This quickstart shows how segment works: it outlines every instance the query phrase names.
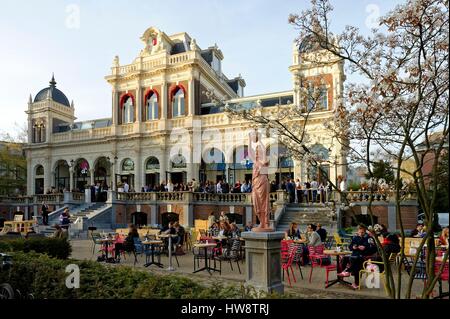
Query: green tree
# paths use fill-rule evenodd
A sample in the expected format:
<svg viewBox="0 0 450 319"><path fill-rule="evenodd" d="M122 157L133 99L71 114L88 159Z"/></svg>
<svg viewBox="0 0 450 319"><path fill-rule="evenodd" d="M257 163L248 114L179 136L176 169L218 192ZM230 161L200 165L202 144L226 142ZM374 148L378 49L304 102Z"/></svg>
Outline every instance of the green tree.
<svg viewBox="0 0 450 319"><path fill-rule="evenodd" d="M382 160L379 161L372 164L372 176L368 172L365 176L368 180L372 177L377 179L379 179L383 178L387 183L391 183L394 182L395 177L394 176L394 171L391 164L389 162Z"/></svg>
<svg viewBox="0 0 450 319"><path fill-rule="evenodd" d="M26 172L27 164L25 156L22 149L22 144L18 143L4 142L0 142L0 195L10 195L19 192L24 193L26 189Z"/></svg>

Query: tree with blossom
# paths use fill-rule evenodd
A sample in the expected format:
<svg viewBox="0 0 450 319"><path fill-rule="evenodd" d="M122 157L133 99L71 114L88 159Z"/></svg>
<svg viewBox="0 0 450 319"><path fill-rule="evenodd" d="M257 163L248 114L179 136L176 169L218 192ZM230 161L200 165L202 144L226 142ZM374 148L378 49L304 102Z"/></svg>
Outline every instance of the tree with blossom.
<svg viewBox="0 0 450 319"><path fill-rule="evenodd" d="M406 293L402 297L402 272L399 264L396 277L376 235L374 237L384 262L388 292L392 298L410 298L416 270L423 265L426 269L427 279L421 298L429 298L438 280L449 253L444 254L442 263L435 274L434 211L439 185L430 181L438 181L439 165L449 140L448 119L449 78L448 73L448 41L449 37L448 0L406 0L379 19L379 28L373 29L370 36L363 35L356 27L346 26L341 33L332 32L331 26L333 9L329 0L312 0L310 8L300 13L289 15L289 23L299 29L298 44L305 43L315 47L314 53L301 56L308 63L324 66L337 60L345 63L347 72L361 75L363 80L357 83L347 83L342 95L338 97L334 121L325 124L335 138L346 150L350 162L364 164L371 179L375 179L373 168L381 157L390 161L394 173L394 182L392 186L403 247L405 234L400 204L414 191L418 202L425 216L424 222L428 231L417 250L407 282ZM261 108L241 109L237 106L226 109L231 116L251 121L254 126L270 128L277 132L282 142L293 155L317 166L317 155L306 146L309 140L306 125L314 113L314 107L305 109L306 101L313 99L316 107L320 101L319 93L305 89L303 85L304 79L298 79L298 87L303 98L299 105L279 106L275 111L269 112ZM431 162L431 173L425 176L423 168ZM421 249L425 249L425 263L419 262ZM405 169L406 161L414 162L414 169ZM405 258L405 251L402 247L400 258ZM370 199L368 212L373 216Z"/></svg>
<svg viewBox="0 0 450 319"><path fill-rule="evenodd" d="M434 212L438 187L437 183L427 184L427 178L438 181L438 165L445 148L448 148L448 108L449 88L448 65L448 41L449 37L448 0L409 0L379 19L379 28L372 30L372 35L364 37L356 27L348 26L340 33L333 33L330 28L332 7L328 0L313 0L311 8L289 18L289 22L300 29L299 39L309 37L320 47L322 54L329 54L346 62L349 71L361 75L366 79L361 83L349 83L335 115L335 120L330 129L334 131L335 137L348 148L350 157L365 163L369 174L373 176L373 155L381 153L393 163L396 174L394 189L396 193L396 210L401 230L403 247L405 235L400 208L402 187L400 173L408 175L416 191L418 202L425 215L425 224L429 230L420 245L411 271L414 275L418 262L420 252L426 245L425 264L428 279L422 293L422 298L429 298L447 259L447 253L437 275L435 273ZM383 256L387 270L390 296L400 298L402 273L399 268L396 286L386 256ZM430 176L424 176L423 169L431 157L432 168ZM414 276L409 277L405 297L410 298ZM415 165L414 171L404 169L402 163L411 159ZM310 57L312 63L323 63L318 54ZM403 248L400 257L404 258Z"/></svg>

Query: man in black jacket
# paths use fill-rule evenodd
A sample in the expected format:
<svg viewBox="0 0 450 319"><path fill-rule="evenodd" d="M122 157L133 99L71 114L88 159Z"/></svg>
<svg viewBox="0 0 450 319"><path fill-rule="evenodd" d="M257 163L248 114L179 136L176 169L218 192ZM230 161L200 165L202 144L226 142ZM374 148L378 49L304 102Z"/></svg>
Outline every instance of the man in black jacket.
<svg viewBox="0 0 450 319"><path fill-rule="evenodd" d="M337 275L343 277L347 277L352 274L356 281L352 284L352 288L358 289L359 285L359 272L362 268L363 263L368 256L374 255L377 251L376 245L373 238L368 235L366 226L360 224L358 227L357 235L353 237L349 248L352 252L352 255L350 257L344 258L344 264L349 264L344 271Z"/></svg>

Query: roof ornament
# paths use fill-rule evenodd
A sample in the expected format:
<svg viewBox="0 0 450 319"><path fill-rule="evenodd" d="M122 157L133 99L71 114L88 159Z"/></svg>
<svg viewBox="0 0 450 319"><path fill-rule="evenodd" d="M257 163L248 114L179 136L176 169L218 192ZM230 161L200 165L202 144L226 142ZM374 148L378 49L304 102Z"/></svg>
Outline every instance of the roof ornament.
<svg viewBox="0 0 450 319"><path fill-rule="evenodd" d="M54 87L52 88L56 87L57 82L56 82L54 77L54 73L52 73L52 78L50 82L48 83L50 83L50 87Z"/></svg>
<svg viewBox="0 0 450 319"><path fill-rule="evenodd" d="M199 46L197 44L195 39L192 39L190 45L190 50L193 51L200 50Z"/></svg>
<svg viewBox="0 0 450 319"><path fill-rule="evenodd" d="M120 65L119 57L120 56L116 55L113 60L113 67L119 67Z"/></svg>

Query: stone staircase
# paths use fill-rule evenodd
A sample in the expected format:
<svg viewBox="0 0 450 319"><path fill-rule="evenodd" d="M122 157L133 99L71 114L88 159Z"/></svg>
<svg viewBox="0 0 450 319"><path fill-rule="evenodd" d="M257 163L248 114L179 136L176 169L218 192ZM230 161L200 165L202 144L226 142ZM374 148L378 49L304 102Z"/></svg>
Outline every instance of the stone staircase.
<svg viewBox="0 0 450 319"><path fill-rule="evenodd" d="M71 237L79 237L83 236L87 232L80 229L76 229L74 225L78 218L86 217L104 209L108 205L105 203L93 203L89 204L84 204L78 207L72 207L70 210L71 217L70 218L71 222L71 226L70 233ZM54 223L59 224L59 214L50 219L49 220L49 226L39 225L39 232L46 236L50 236L55 232ZM107 230L111 228L111 225L106 222L110 220L109 216L104 217L100 217L99 221L104 223L101 224L95 223L94 227L95 226L99 229L105 229ZM88 218L88 225L92 224L92 220L91 223ZM95 215L94 219L99 219Z"/></svg>
<svg viewBox="0 0 450 319"><path fill-rule="evenodd" d="M287 231L289 227L292 222L296 222L299 226L300 231L304 232L307 224L315 224L320 223L328 232L333 229L336 229L337 223L332 217L333 211L331 208L324 206L320 204L313 204L309 205L305 204L288 204L276 227L277 231Z"/></svg>

